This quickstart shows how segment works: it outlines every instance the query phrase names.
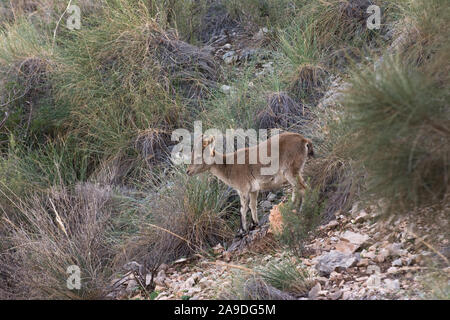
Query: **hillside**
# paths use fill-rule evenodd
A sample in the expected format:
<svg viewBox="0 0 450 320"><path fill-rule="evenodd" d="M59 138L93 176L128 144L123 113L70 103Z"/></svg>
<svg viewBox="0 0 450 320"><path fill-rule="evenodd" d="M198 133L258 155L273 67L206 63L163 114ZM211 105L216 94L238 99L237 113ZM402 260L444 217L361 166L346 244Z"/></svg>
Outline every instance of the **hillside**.
<svg viewBox="0 0 450 320"><path fill-rule="evenodd" d="M154 0L0 1L0 298L5 299L333 299L449 299L449 218L450 120L449 96L450 8L445 0L247 0ZM260 193L257 205L261 225L239 238L239 194L208 173L188 177L185 164L177 164L171 154L177 144L171 136L179 128L192 132L200 120L203 130L278 129L302 134L313 141L315 158L308 159L303 175L308 185L300 210L290 201L291 187ZM80 288L69 288L67 282L69 266L81 271ZM380 8L380 24L372 17Z"/></svg>

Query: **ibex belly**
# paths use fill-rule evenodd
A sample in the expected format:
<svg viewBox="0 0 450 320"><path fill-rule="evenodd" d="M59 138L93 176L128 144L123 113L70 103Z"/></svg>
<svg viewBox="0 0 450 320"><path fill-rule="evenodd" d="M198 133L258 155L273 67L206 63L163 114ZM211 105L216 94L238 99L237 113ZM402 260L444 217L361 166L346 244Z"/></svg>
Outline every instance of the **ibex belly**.
<svg viewBox="0 0 450 320"><path fill-rule="evenodd" d="M288 182L283 175L279 174L280 175L268 176L261 176L256 178L252 180L251 186L252 192L257 191L266 191L270 190L279 189L288 184Z"/></svg>

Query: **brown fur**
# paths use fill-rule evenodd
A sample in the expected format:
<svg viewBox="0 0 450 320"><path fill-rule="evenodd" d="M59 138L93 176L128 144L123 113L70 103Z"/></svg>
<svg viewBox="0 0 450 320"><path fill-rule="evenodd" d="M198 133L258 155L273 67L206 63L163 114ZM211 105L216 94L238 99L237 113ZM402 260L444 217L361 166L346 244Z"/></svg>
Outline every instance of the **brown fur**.
<svg viewBox="0 0 450 320"><path fill-rule="evenodd" d="M197 174L205 171L209 171L227 185L237 190L240 196L241 202L241 220L243 231L248 231L246 219L246 215L249 205L252 215L252 219L254 223L259 224L256 206L259 191L264 191L277 189L290 184L293 188L293 200L295 203L297 192L303 197L304 191L307 187L302 176L303 168L308 157L314 155L312 144L310 140L297 133L286 132L279 134L279 170L273 175L261 175L261 169L265 167L270 167L270 164L266 165L261 163L258 152L258 158L256 164L250 164L249 157L253 148L258 151L260 147L266 144L268 156L271 157L271 145L273 137L253 147L240 149L235 152L226 154L218 154L211 145L214 140L210 139L204 140L202 145L204 149L210 145L211 151L211 156L222 157L224 164L191 164L186 171L190 175ZM245 153L245 164L237 164L237 158L239 153ZM234 164L227 164L226 159L231 159L234 158Z"/></svg>

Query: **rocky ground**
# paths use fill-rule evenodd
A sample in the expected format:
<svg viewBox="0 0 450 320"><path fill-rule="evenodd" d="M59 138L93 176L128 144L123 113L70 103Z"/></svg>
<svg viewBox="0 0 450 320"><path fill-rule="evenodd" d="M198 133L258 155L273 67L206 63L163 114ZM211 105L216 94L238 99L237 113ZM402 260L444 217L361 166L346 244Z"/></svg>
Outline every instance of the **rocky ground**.
<svg viewBox="0 0 450 320"><path fill-rule="evenodd" d="M156 287L151 298L157 300L180 299L215 299L225 296L230 290L238 274L251 272L256 267L287 258L297 262L299 268L306 268L314 284L307 294L299 299L339 300L358 299L416 299L423 298L422 277L435 264L447 265L443 270L448 274L450 270L448 266L448 239L442 236L437 240L440 246L436 248L428 245L427 239L433 234L432 227L426 227L416 221L412 222L405 217L394 220L378 220L379 210L376 206L360 209L356 204L350 212L336 214L336 219L318 228L318 234L306 245L310 254L295 260L288 251L279 248L265 253L249 244L245 249L233 252L225 250L221 244L217 245L209 257L197 256L190 259L182 259L170 265L161 265L155 280ZM131 272L123 278L115 280L115 292L113 296L117 298L147 299L151 296L141 290L141 281L137 279L136 274ZM146 280L148 285L152 275L147 275ZM277 214L276 210L272 210L271 214ZM270 231L265 237L271 237Z"/></svg>

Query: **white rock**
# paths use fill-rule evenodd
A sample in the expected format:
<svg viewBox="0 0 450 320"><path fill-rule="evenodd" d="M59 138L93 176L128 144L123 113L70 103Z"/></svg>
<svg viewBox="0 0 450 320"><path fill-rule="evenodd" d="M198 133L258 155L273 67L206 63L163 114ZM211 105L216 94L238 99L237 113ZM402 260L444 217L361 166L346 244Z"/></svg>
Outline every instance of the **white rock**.
<svg viewBox="0 0 450 320"><path fill-rule="evenodd" d="M400 284L398 279L394 280L388 279L384 279L384 282L386 289L393 291L396 291L400 289Z"/></svg>
<svg viewBox="0 0 450 320"><path fill-rule="evenodd" d="M392 266L397 267L401 267L402 265L402 261L400 257L399 259L397 259L392 262Z"/></svg>
<svg viewBox="0 0 450 320"><path fill-rule="evenodd" d="M226 64L231 64L237 60L236 52L234 51L230 51L226 53L222 56L222 58Z"/></svg>
<svg viewBox="0 0 450 320"><path fill-rule="evenodd" d="M138 288L138 285L137 281L132 279L132 280L129 281L127 285L126 291L130 293L134 291Z"/></svg>
<svg viewBox="0 0 450 320"><path fill-rule="evenodd" d="M388 249L391 256L403 256L407 255L408 252L402 248L402 243L394 243L390 245L389 245Z"/></svg>
<svg viewBox="0 0 450 320"><path fill-rule="evenodd" d="M320 283L318 283L309 291L308 295L309 299L316 299L319 294L320 290L321 292L321 287Z"/></svg>
<svg viewBox="0 0 450 320"><path fill-rule="evenodd" d="M317 261L316 268L320 275L329 275L330 273L338 268L342 269L349 268L353 266L358 262L358 258L353 254L347 254L334 250L329 252L325 253L320 256L315 258L314 260Z"/></svg>
<svg viewBox="0 0 450 320"><path fill-rule="evenodd" d="M368 288L378 288L380 286L381 282L381 276L380 278L379 274L373 274L366 280L365 284L366 284Z"/></svg>
<svg viewBox="0 0 450 320"><path fill-rule="evenodd" d="M389 274L392 274L397 272L398 270L398 268L396 267L391 267L389 268L388 268L386 272Z"/></svg>
<svg viewBox="0 0 450 320"><path fill-rule="evenodd" d="M231 92L231 87L227 85L222 85L221 87L221 91L225 94L227 94Z"/></svg>
<svg viewBox="0 0 450 320"><path fill-rule="evenodd" d="M271 192L267 197L267 200L270 201L274 201L276 199L276 195L275 194Z"/></svg>
<svg viewBox="0 0 450 320"><path fill-rule="evenodd" d="M356 245L360 246L364 243L369 239L369 236L364 234L365 235L361 234L350 231L346 231L341 235L341 239L347 240L349 242Z"/></svg>

